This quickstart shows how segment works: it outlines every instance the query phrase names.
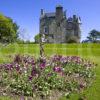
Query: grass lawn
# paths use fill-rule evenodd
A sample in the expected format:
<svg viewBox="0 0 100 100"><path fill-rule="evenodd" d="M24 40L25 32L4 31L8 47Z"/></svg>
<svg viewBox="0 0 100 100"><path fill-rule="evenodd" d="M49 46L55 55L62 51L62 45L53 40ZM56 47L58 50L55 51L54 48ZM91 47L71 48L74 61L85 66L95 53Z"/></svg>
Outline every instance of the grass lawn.
<svg viewBox="0 0 100 100"><path fill-rule="evenodd" d="M98 65L95 70L96 76L94 81L93 82L92 86L85 90L84 90L82 94L84 94L86 96L87 100L100 100L100 44L46 44L45 47L45 52L47 56L54 55L52 54L68 55L75 55L80 56L84 58L89 59L94 62L98 64ZM36 57L39 57L39 45L37 44L10 44L7 46L0 45L0 63L4 63L9 62L13 59L11 59L15 54L19 54L32 55ZM68 100L78 100L79 94L72 94L70 99ZM0 100L12 100L8 97L0 97ZM63 97L59 100L67 100L65 99L67 98Z"/></svg>

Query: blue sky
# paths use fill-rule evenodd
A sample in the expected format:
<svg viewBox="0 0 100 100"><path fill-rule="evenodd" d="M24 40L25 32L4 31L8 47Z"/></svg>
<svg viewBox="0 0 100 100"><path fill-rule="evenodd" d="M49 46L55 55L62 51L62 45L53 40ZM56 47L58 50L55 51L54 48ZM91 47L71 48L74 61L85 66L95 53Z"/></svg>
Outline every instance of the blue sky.
<svg viewBox="0 0 100 100"><path fill-rule="evenodd" d="M40 10L42 7L45 11L46 12L53 12L55 11L55 7L57 4L61 4L64 8L64 10L67 10L67 15L68 17L73 15L74 14L75 14L81 17L82 21L81 30L82 28L82 40L85 39L88 34L89 31L93 29L96 29L100 31L100 0L0 0L0 13L1 13L12 18L20 27L21 31L24 32L24 36L22 33L21 37L24 37L22 38L33 40L35 35L38 33L39 33L39 22Z"/></svg>

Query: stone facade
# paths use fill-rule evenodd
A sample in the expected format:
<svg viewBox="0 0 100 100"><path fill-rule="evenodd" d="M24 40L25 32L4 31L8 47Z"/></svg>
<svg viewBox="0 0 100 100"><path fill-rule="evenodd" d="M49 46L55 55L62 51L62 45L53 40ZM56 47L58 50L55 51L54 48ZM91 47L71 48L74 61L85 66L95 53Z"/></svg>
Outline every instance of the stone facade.
<svg viewBox="0 0 100 100"><path fill-rule="evenodd" d="M78 17L75 15L72 16L74 17L66 17L66 11L63 11L63 7L61 5L57 5L59 6L56 6L56 12L54 13L45 13L43 9L41 9L40 24L40 34L46 34L46 39L48 43L67 43L70 38L72 37L76 38L77 42L80 42L81 34L80 27L81 21L80 17Z"/></svg>

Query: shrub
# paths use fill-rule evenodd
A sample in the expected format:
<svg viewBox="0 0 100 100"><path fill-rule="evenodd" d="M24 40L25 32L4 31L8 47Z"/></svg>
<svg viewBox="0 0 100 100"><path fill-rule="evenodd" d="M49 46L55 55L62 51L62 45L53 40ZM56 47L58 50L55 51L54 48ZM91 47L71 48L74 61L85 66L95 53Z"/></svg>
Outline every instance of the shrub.
<svg viewBox="0 0 100 100"><path fill-rule="evenodd" d="M67 43L79 43L79 39L78 41L77 37L73 36L71 36L67 39Z"/></svg>

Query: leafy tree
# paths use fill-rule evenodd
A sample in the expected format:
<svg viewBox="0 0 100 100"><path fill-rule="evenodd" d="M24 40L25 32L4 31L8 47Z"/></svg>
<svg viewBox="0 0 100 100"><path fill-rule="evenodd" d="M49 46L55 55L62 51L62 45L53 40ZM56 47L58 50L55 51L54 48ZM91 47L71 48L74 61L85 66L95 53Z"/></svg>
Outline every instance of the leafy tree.
<svg viewBox="0 0 100 100"><path fill-rule="evenodd" d="M38 34L33 38L35 39L35 43L39 43L40 39L40 34Z"/></svg>
<svg viewBox="0 0 100 100"><path fill-rule="evenodd" d="M8 43L15 42L17 40L18 36L18 35L17 31L19 27L18 26L15 22L14 23L12 19L1 14L0 15L0 42L4 43Z"/></svg>
<svg viewBox="0 0 100 100"><path fill-rule="evenodd" d="M87 38L88 40L92 42L96 42L96 41L100 40L100 32L94 29L92 30L91 30L88 37Z"/></svg>

